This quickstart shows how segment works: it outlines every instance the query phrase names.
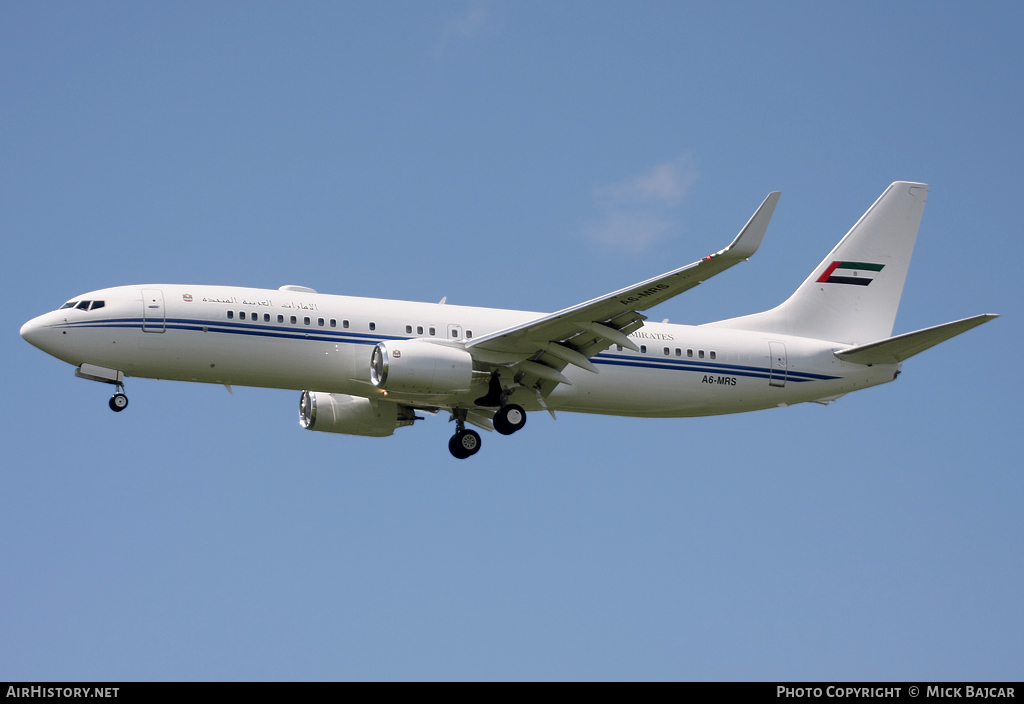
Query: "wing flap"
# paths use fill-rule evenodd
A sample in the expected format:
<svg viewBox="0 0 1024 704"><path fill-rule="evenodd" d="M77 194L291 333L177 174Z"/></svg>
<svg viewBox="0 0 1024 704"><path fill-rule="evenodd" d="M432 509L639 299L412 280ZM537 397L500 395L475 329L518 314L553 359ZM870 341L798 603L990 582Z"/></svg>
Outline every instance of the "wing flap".
<svg viewBox="0 0 1024 704"><path fill-rule="evenodd" d="M997 317L997 314L984 314L896 336L880 341L836 351L835 356L845 361L860 364L891 364L898 363L929 348Z"/></svg>

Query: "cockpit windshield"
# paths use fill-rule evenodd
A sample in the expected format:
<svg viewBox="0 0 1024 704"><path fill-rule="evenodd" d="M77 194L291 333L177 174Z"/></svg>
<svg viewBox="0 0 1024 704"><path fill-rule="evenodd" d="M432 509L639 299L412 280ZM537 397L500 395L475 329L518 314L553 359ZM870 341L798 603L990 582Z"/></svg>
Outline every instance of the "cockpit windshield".
<svg viewBox="0 0 1024 704"><path fill-rule="evenodd" d="M74 308L85 311L96 310L105 306L105 301L100 300L92 301L85 300L83 301L70 301L61 306L58 310L61 310Z"/></svg>

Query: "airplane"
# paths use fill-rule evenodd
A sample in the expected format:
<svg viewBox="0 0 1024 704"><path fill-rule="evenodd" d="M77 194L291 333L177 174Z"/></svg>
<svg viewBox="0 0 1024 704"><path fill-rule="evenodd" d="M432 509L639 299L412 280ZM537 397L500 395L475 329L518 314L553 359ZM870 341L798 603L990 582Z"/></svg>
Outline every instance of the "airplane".
<svg viewBox="0 0 1024 704"><path fill-rule="evenodd" d="M416 412L449 413L457 428L448 445L452 456L464 460L480 451L481 436L468 425L509 436L525 427L528 412L559 411L646 417L688 417L746 412L808 402L827 404L850 392L896 380L905 359L999 316L987 313L892 337L893 325L929 187L921 182L894 182L785 302L767 311L696 326L649 322L644 312L751 257L759 247L781 193L772 191L729 245L687 266L550 314L510 310L320 294L304 286L286 285L277 290L217 286L150 284L109 288L85 293L24 324L19 334L29 343L76 367L75 376L114 385L109 407L118 413L128 407L124 378L141 377L269 388L300 389L300 427L314 431L381 437L422 419Z"/></svg>

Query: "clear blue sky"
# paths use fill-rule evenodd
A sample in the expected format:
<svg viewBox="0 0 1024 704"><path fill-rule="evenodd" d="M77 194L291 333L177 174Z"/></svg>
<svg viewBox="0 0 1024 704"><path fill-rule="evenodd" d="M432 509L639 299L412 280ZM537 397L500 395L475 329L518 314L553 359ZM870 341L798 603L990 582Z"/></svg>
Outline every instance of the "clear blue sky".
<svg viewBox="0 0 1024 704"><path fill-rule="evenodd" d="M0 265L8 298L0 313L7 382L0 410L0 679L590 678L1020 680L1024 672L1024 480L1020 452L1022 372L1022 5L1018 3L750 3L466 2L388 3L3 3L0 7ZM116 416L105 407L109 392L19 339L19 325L86 290L133 283L302 284L326 292L550 311L693 261L727 243L771 189L784 192L761 251L749 262L654 310L651 317L693 324L761 310L781 302L894 179L932 184L895 332L992 311L1004 317L910 360L898 382L818 405L715 418L660 420L533 415L526 430L509 439L488 435L480 455L459 463L445 449L451 426L437 417L383 440L324 435L299 429L295 392L129 380L130 409Z"/></svg>

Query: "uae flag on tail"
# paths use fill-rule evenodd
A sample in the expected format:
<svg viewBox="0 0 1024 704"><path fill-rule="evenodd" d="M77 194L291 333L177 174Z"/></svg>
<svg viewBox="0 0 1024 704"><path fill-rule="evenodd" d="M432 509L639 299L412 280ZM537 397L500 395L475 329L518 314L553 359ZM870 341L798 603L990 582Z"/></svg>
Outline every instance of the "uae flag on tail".
<svg viewBox="0 0 1024 704"><path fill-rule="evenodd" d="M817 282L868 286L877 274L885 267L881 264L858 262L833 261L826 269Z"/></svg>

